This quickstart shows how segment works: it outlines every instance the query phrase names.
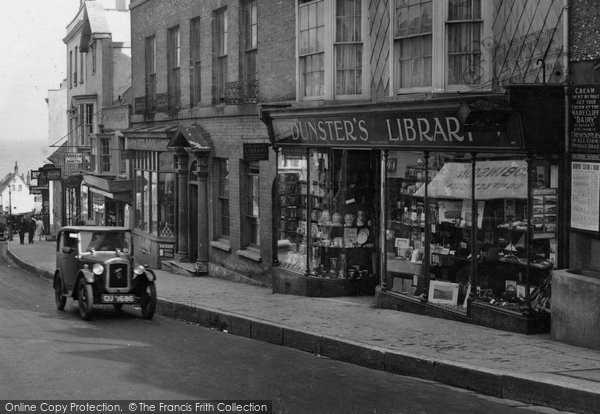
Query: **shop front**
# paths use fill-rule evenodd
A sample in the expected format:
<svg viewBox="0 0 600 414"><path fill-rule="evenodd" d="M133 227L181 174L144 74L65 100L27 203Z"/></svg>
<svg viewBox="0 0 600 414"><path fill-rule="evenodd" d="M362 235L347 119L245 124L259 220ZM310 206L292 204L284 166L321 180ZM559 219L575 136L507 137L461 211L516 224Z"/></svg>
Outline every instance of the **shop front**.
<svg viewBox="0 0 600 414"><path fill-rule="evenodd" d="M540 147L523 135L522 116L510 106L504 96L489 95L458 99L432 100L426 103L341 106L315 109L264 109L262 117L269 127L272 143L278 154L278 178L275 196L278 202L278 220L273 222L277 238L277 261L273 273L274 292L312 296L375 295L376 306L460 320L507 330L529 333L549 330L549 285L551 269L558 264L562 230L558 224L561 213L561 148L549 139Z"/></svg>
<svg viewBox="0 0 600 414"><path fill-rule="evenodd" d="M131 180L119 179L109 179L86 174L83 178L83 184L88 188L88 221L96 225L117 226L125 226L128 219L126 216L127 206L132 206L132 194L133 184Z"/></svg>

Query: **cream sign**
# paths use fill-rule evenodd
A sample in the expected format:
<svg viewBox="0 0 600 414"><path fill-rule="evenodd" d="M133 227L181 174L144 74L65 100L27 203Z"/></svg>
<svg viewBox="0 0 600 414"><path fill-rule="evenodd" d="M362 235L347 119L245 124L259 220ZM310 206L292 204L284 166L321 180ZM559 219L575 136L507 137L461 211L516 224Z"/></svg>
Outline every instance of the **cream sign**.
<svg viewBox="0 0 600 414"><path fill-rule="evenodd" d="M394 147L421 148L425 147L455 149L483 148L488 149L520 148L520 138L518 133L513 134L503 131L466 132L456 115L456 111L443 111L419 112L413 111L401 112L375 112L365 111L359 114L345 116L337 114L318 116L306 116L284 117L278 114L271 118L273 144L277 146L296 145L318 147Z"/></svg>

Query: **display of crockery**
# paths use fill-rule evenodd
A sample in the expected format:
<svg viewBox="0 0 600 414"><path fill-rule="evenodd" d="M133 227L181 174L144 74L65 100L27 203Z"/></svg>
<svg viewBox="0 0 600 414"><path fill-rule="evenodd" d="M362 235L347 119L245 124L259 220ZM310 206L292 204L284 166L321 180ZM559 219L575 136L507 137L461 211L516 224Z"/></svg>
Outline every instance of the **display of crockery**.
<svg viewBox="0 0 600 414"><path fill-rule="evenodd" d="M362 245L366 243L368 239L370 233L368 229L364 228L360 230L357 236L357 242Z"/></svg>

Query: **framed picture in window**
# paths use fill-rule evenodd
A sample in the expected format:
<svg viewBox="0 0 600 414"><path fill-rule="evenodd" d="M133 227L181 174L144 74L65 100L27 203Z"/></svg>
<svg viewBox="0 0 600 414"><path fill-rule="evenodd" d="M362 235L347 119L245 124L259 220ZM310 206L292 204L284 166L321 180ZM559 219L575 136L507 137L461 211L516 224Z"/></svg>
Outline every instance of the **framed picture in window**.
<svg viewBox="0 0 600 414"><path fill-rule="evenodd" d="M430 282L428 300L429 303L440 304L452 305L456 306L458 302L459 287L459 283L454 283L443 281L435 280L431 280Z"/></svg>
<svg viewBox="0 0 600 414"><path fill-rule="evenodd" d="M388 158L386 162L387 172L396 172L397 168L397 159L395 158Z"/></svg>

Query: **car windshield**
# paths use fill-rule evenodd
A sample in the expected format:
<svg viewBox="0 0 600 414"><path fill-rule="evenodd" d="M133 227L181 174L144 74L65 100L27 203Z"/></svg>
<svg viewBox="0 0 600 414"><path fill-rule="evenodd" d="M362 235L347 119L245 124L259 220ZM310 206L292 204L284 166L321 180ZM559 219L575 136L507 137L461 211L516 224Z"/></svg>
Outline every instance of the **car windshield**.
<svg viewBox="0 0 600 414"><path fill-rule="evenodd" d="M126 232L113 232L100 231L96 232L80 232L80 245L83 252L96 251L117 251L128 252L130 244L130 234Z"/></svg>

